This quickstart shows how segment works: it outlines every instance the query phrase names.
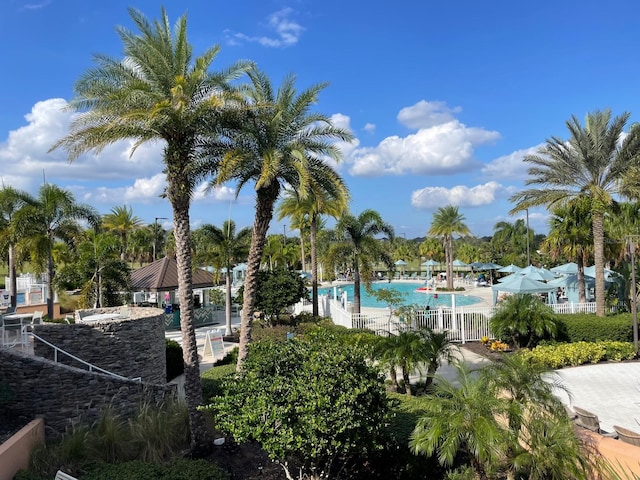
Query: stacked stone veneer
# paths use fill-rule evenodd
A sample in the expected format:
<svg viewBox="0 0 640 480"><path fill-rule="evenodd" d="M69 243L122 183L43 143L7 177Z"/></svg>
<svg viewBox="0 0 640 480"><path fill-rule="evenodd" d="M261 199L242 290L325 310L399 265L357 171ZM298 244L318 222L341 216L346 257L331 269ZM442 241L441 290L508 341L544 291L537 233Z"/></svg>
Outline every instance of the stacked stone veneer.
<svg viewBox="0 0 640 480"><path fill-rule="evenodd" d="M34 344L34 356L12 350L0 349L0 383L9 388L13 397L1 406L19 414L40 415L45 418L48 435L57 436L64 432L67 427L76 421L91 422L98 418L101 411L111 406L118 412L126 415L134 412L140 402L147 401L159 405L166 397L175 395L175 385L166 385L166 356L162 310L153 308L132 308L128 319L76 324L43 324L34 327L34 333L48 342L83 360L110 372L129 378L141 377L141 382L88 371L88 367L58 352L57 363L53 361L54 349L36 340ZM108 313L110 309L100 309L92 313Z"/></svg>

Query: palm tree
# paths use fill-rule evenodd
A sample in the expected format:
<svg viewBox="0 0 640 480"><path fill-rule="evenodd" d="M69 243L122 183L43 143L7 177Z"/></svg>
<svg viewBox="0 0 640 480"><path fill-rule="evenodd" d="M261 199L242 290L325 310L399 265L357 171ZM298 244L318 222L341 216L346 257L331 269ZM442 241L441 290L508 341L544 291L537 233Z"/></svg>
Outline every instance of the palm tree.
<svg viewBox="0 0 640 480"><path fill-rule="evenodd" d="M229 81L240 77L247 64L236 64L221 72L213 73L208 71L219 50L216 45L194 59L187 37L187 16L180 17L173 32L164 7L159 20L151 23L136 9L128 9L139 34L122 27L117 29L124 46L124 61L99 54L95 59L96 67L89 69L75 85L76 97L70 105L82 113L71 125L69 134L57 142L52 148L64 147L72 161L90 150L100 153L106 146L121 140L135 139L135 147L149 141L162 141L164 145L163 159L167 181L166 196L172 205L180 303L183 355L185 366L185 384L191 432L191 448L194 455L202 455L211 448L203 415L198 409L202 402L201 385L195 334L190 235L190 204L195 185L207 175L212 167L199 153L203 137L217 134L231 108Z"/></svg>
<svg viewBox="0 0 640 480"><path fill-rule="evenodd" d="M321 220L321 215L327 215L337 218L345 212L348 206L349 196L347 188L342 179L338 177L336 180L339 184L337 189L331 192L321 190L321 186L314 182L304 197L292 190L288 190L279 206L279 220L287 216L300 216L309 220L311 252L312 288L312 314L317 317L319 313L318 300L318 284L317 237L318 225ZM301 243L303 234L301 229Z"/></svg>
<svg viewBox="0 0 640 480"><path fill-rule="evenodd" d="M232 279L232 267L246 259L248 253L251 233L251 228L243 228L236 235L236 230L235 221L228 220L223 223L222 229L210 224L206 224L200 227L203 234L207 236L217 252L226 270L225 274L226 284L226 335L231 335L231 307L232 299L231 295Z"/></svg>
<svg viewBox="0 0 640 480"><path fill-rule="evenodd" d="M494 232L491 241L502 254L501 261L505 264L510 264L514 263L519 264L528 263L520 261L525 258L527 246L533 244L534 231L528 227L523 219L517 219L514 223L503 221L497 222L494 226Z"/></svg>
<svg viewBox="0 0 640 480"><path fill-rule="evenodd" d="M128 248L127 238L131 232L142 225L142 220L133 214L133 209L125 205L121 207L117 206L112 208L109 214L104 215L103 220L103 227L108 230L116 233L119 237L121 241L120 255L121 261L126 261L126 256Z"/></svg>
<svg viewBox="0 0 640 480"><path fill-rule="evenodd" d="M415 371L421 372L422 367L427 360L427 349L425 340L421 334L415 331L406 330L394 335L390 335L379 340L376 345L375 352L375 356L379 359L380 363L388 368L394 389L397 391L397 376L396 369L401 368L406 396L412 396L412 390L410 382L410 374Z"/></svg>
<svg viewBox="0 0 640 480"><path fill-rule="evenodd" d="M501 301L495 313L490 320L490 331L500 338L509 338L512 344L517 347L531 348L537 341L545 336L556 337L558 333L558 326L559 322L553 310L542 302L537 296L530 293L512 294Z"/></svg>
<svg viewBox="0 0 640 480"><path fill-rule="evenodd" d="M8 186L4 186L0 191L0 250L7 253L8 261L8 271L10 280L9 284L10 298L10 306L16 307L17 303L17 279L16 269L17 265L16 250L16 246L20 240L19 229L19 225L15 220L20 209L27 205L34 203L34 199L25 192L20 191Z"/></svg>
<svg viewBox="0 0 640 480"><path fill-rule="evenodd" d="M415 453L430 456L435 453L440 465L452 465L459 452L464 451L470 459L471 465L478 478L485 480L489 478L488 473L503 455L506 450L507 432L498 422L498 417L506 412L505 400L498 397L487 375L473 375L465 364L455 364L457 371L457 382L451 382L441 378L434 384L434 392L430 401L423 404L424 412L411 436L410 446Z"/></svg>
<svg viewBox="0 0 640 480"><path fill-rule="evenodd" d="M578 266L577 278L578 284L579 302L586 303L586 293L584 273L584 267L593 254L593 236L591 208L589 199L585 197L575 199L553 210L548 234L541 246L542 249L548 251L552 259L565 258L571 261L575 261Z"/></svg>
<svg viewBox="0 0 640 480"><path fill-rule="evenodd" d="M394 235L393 227L384 221L378 212L368 209L356 217L351 214L344 214L338 221L335 227L336 242L331 245L328 254L329 261L333 266L342 261L353 270L354 290L353 313L360 313L361 294L360 289L361 282L364 277L365 285L370 285L372 276L374 263L383 262L391 270L393 266L393 259L388 247L388 242L393 241ZM379 238L380 234L384 238Z"/></svg>
<svg viewBox="0 0 640 480"><path fill-rule="evenodd" d="M453 239L456 234L465 236L470 234L470 230L464 223L465 217L458 212L458 207L452 205L448 205L444 207L439 207L433 216L433 220L428 234L434 236L441 237L445 253L445 257L447 281L447 288L453 291L453 272L454 250Z"/></svg>
<svg viewBox="0 0 640 480"><path fill-rule="evenodd" d="M571 137L566 141L556 137L548 139L537 155L528 155L524 160L532 164L526 184L536 186L513 195L510 200L516 204L511 213L521 211L534 206L545 205L551 210L575 198L588 197L591 203L596 281L596 312L598 316L605 316L604 245L604 215L613 204L615 195L623 195L630 198L640 197L640 183L634 181L640 168L640 125L632 125L625 137L623 130L629 118L628 112L613 118L609 110L588 113L584 127L574 115L566 124Z"/></svg>
<svg viewBox="0 0 640 480"><path fill-rule="evenodd" d="M248 182L253 181L256 195L256 205L251 244L247 265L244 288L240 341L237 367L239 371L248 353L256 295L257 281L264 245L276 202L285 183L304 196L314 182L330 193L339 189L338 175L324 158L341 159L341 153L337 146L331 142L338 140L349 141L353 137L350 133L333 125L327 116L309 111L325 84L316 85L298 93L295 87L295 76L288 76L275 93L267 74L253 68L249 73L252 84L246 91L249 107L242 129L229 132L231 149L221 155L216 183L220 184L233 179L238 181L238 191ZM213 144L211 148L212 155L216 155L218 145Z"/></svg>
<svg viewBox="0 0 640 480"><path fill-rule="evenodd" d="M425 388L430 387L438 368L442 366L442 360L452 363L455 359L455 353L459 351L457 346L450 338L449 334L446 330L438 332L428 328L424 328L420 332L425 343L425 350L426 356L425 360L427 365L427 375L425 383Z"/></svg>
<svg viewBox="0 0 640 480"><path fill-rule="evenodd" d="M154 240L154 225L144 227L134 230L131 233L128 237L128 243L129 255L132 261L137 261L140 267L141 267L143 263L149 263L152 258L152 247ZM161 242L156 242L157 245Z"/></svg>
<svg viewBox="0 0 640 480"><path fill-rule="evenodd" d="M16 219L21 226L21 233L34 261L38 267L47 272L47 314L50 319L54 319L54 293L55 263L53 257L54 244L59 240L70 244L82 231L79 221L88 221L94 228L100 224L100 217L97 211L91 206L77 203L72 193L51 184L44 184L40 189L34 202L27 205L18 212Z"/></svg>

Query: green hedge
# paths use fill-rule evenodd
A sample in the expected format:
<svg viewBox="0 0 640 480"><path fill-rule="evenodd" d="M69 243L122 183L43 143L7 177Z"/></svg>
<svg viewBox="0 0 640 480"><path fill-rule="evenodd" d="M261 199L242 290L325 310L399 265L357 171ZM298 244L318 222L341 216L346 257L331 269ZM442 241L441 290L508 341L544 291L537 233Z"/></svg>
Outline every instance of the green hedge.
<svg viewBox="0 0 640 480"><path fill-rule="evenodd" d="M635 357L634 344L626 342L605 341L603 342L580 342L543 346L539 346L530 351L523 351L517 354L523 355L535 362L539 362L552 369L557 369L568 366L576 366L591 363L597 363L601 361L615 361L630 360Z"/></svg>
<svg viewBox="0 0 640 480"><path fill-rule="evenodd" d="M230 478L228 474L215 465L204 460L193 460L179 459L173 463L165 466L157 464L135 461L118 464L106 465L99 466L82 476L82 480L111 480L115 479L122 480L189 480L193 479L202 480L227 480Z"/></svg>
<svg viewBox="0 0 640 480"><path fill-rule="evenodd" d="M582 341L587 342L610 341L631 342L633 339L633 325L632 316L629 312L620 314L603 317L599 317L594 314L578 314L560 315L558 316L561 322L561 333L559 338L561 341L574 342Z"/></svg>
<svg viewBox="0 0 640 480"><path fill-rule="evenodd" d="M169 339L165 339L166 349L166 377L167 383L180 375L184 373L184 369L183 350L180 344L176 341Z"/></svg>
<svg viewBox="0 0 640 480"><path fill-rule="evenodd" d="M213 398L222 394L221 384L223 379L235 373L236 365L234 364L224 364L226 365L215 366L207 370L201 374L201 382L203 394L203 398L205 403L209 402Z"/></svg>

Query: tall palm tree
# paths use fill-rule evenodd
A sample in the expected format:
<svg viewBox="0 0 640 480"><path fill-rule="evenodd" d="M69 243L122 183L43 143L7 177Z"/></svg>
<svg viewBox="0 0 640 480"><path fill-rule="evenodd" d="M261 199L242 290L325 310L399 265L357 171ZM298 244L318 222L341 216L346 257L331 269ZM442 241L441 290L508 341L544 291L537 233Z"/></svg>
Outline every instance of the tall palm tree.
<svg viewBox="0 0 640 480"><path fill-rule="evenodd" d="M7 253L8 263L10 302L10 306L16 307L17 303L17 277L16 270L17 266L16 247L20 240L19 229L19 225L15 220L20 209L27 205L34 203L34 199L28 194L8 186L4 186L0 191L0 250Z"/></svg>
<svg viewBox="0 0 640 480"><path fill-rule="evenodd" d="M470 234L470 229L464 224L465 216L460 214L457 206L448 205L444 207L439 207L433 216L433 220L430 228L428 234L441 238L445 252L445 257L447 281L447 289L453 290L453 274L454 246L453 239L456 234L465 236Z"/></svg>
<svg viewBox="0 0 640 480"><path fill-rule="evenodd" d="M550 219L548 235L541 245L542 250L548 251L552 259L565 258L571 261L575 261L578 266L577 278L578 284L579 301L582 303L586 302L586 293L584 273L584 268L589 259L593 257L593 236L591 208L589 199L585 197L575 199L560 207L555 208Z"/></svg>
<svg viewBox="0 0 640 480"><path fill-rule="evenodd" d="M630 116L627 112L613 118L609 110L590 112L586 117L584 127L574 115L566 124L571 136L566 141L557 137L548 139L537 155L528 155L524 160L532 165L529 169L529 178L525 184L536 186L514 194L510 200L516 204L511 213L521 211L533 206L546 205L548 209L553 209L574 198L588 197L591 203L596 281L596 312L598 316L605 316L604 243L604 216L618 194L634 199L640 197L640 183L632 181L640 169L640 125L632 125L627 134L623 136L625 126Z"/></svg>
<svg viewBox="0 0 640 480"><path fill-rule="evenodd" d="M340 177L336 178L339 188L332 192L322 191L320 185L313 182L306 195L302 196L294 191L288 190L279 206L279 219L287 215L291 216L300 215L309 219L311 256L312 284L312 314L317 317L319 313L318 298L318 280L317 237L318 225L322 215L328 215L337 218L345 212L348 206L349 196L348 189Z"/></svg>
<svg viewBox="0 0 640 480"><path fill-rule="evenodd" d="M200 230L205 234L216 249L226 270L225 276L226 282L226 335L231 335L231 307L232 267L245 260L248 254L251 232L251 228L243 228L236 235L236 228L234 220L228 220L223 223L222 229L210 224L201 225Z"/></svg>
<svg viewBox="0 0 640 480"><path fill-rule="evenodd" d="M121 242L120 255L120 259L125 262L128 249L128 237L131 232L142 225L142 220L133 214L133 209L124 205L122 206L117 206L112 208L110 213L103 215L103 227L108 230L115 232L119 237Z"/></svg>
<svg viewBox="0 0 640 480"><path fill-rule="evenodd" d="M532 229L527 227L524 219L518 219L514 222L501 221L494 224L494 232L491 241L497 248L497 250L502 252L502 256L501 261L505 264L509 264L513 263L520 264L527 263L528 260L522 263L521 259L526 258L527 246L533 244L534 233Z"/></svg>
<svg viewBox="0 0 640 480"><path fill-rule="evenodd" d="M365 285L370 285L373 272L374 263L380 262L384 263L390 271L393 267L393 259L387 242L394 241L394 230L392 226L384 221L378 212L368 209L357 216L350 214L344 214L338 221L335 227L336 242L331 245L327 256L332 266L342 262L353 269L354 290L353 313L360 313L361 305L361 282L364 278Z"/></svg>
<svg viewBox="0 0 640 480"><path fill-rule="evenodd" d="M338 140L349 141L353 137L350 133L333 125L330 119L324 115L310 112L311 106L316 102L324 84L316 85L300 92L295 91L295 76L288 76L275 93L267 74L254 68L249 73L251 85L246 91L249 110L240 130L230 132L231 149L221 155L216 183L220 184L235 179L238 183L238 191L249 182L254 182L256 205L251 244L245 278L239 350L237 369L241 369L248 352L256 297L257 278L267 233L273 216L275 204L285 184L304 195L309 191L312 181L331 193L338 189L338 175L324 158L341 159L341 150L332 142ZM214 143L212 150L214 157L218 147Z"/></svg>
<svg viewBox="0 0 640 480"><path fill-rule="evenodd" d="M149 263L152 258L152 247L154 240L154 225L141 228L132 231L128 238L128 243L129 255L132 261L137 261L140 267L141 267L143 263ZM161 242L156 241L156 245Z"/></svg>
<svg viewBox="0 0 640 480"><path fill-rule="evenodd" d="M50 319L54 318L54 292L55 264L53 257L54 244L59 240L70 244L82 231L79 221L88 221L94 228L100 224L100 217L97 211L91 206L77 203L72 193L51 184L44 184L40 189L34 203L27 205L18 212L17 219L21 227L21 234L28 246L32 258L37 266L47 273L47 314Z"/></svg>
<svg viewBox="0 0 640 480"><path fill-rule="evenodd" d="M129 9L130 15L138 30L138 34L120 26L117 30L124 47L124 60L101 55L95 57L96 66L88 70L75 85L76 98L70 103L72 107L82 112L71 125L69 134L57 142L52 148L64 147L72 161L91 149L99 154L106 146L124 139L135 139L135 147L149 141L162 141L164 145L163 163L167 181L166 196L172 205L180 303L182 339L185 368L185 384L191 432L191 448L194 455L202 455L211 448L202 412L197 409L202 403L201 385L195 334L190 235L190 204L195 185L207 176L211 167L199 153L203 137L217 134L231 108L229 82L240 77L247 64L236 64L221 72L211 72L210 68L220 48L215 46L194 59L193 49L187 38L187 16L179 17L173 32L164 7L160 19L151 23L137 10Z"/></svg>

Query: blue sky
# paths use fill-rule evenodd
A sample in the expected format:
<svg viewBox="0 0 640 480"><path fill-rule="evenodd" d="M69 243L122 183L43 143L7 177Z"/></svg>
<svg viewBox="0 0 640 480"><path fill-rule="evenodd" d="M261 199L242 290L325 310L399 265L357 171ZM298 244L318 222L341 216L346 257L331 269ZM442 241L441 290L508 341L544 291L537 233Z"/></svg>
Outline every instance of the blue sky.
<svg viewBox="0 0 640 480"><path fill-rule="evenodd" d="M520 218L508 216L510 195L522 188L528 172L522 156L536 151L551 136L567 137L565 122L574 114L582 120L587 112L610 107L614 114L630 111L633 121L640 121L638 86L640 39L640 7L633 0L516 2L512 0L437 2L372 0L368 2L289 0L184 1L165 4L172 23L186 11L189 21L189 38L197 55L214 44L222 48L213 66L221 69L240 59L252 59L278 85L287 74L296 74L299 89L328 81L316 109L352 131L357 140L344 148L344 161L337 167L351 190L353 214L372 207L394 226L397 235L409 238L426 235L436 208L451 203L459 206L473 235L490 235L495 222ZM149 224L157 217L172 217L169 201L159 198L164 186L160 143L142 147L130 158L128 141L108 148L98 157L88 153L69 165L63 151L46 152L65 133L72 114L63 109L80 74L92 65L92 54L101 53L121 57L122 48L114 26L132 27L127 10L131 5L155 20L163 4L153 1L114 2L77 0L3 0L0 4L0 65L0 175L4 183L35 194L44 179L74 192L78 201L89 203L105 214L116 205L132 205L135 214ZM212 192L197 191L191 212L193 228L205 223L220 225L231 215L239 227L252 226L254 208L253 191L247 185L236 200L233 184ZM530 212L530 226L539 234L547 231L547 212L543 209ZM272 233L282 233L287 221L273 221ZM161 221L169 229L171 221Z"/></svg>

